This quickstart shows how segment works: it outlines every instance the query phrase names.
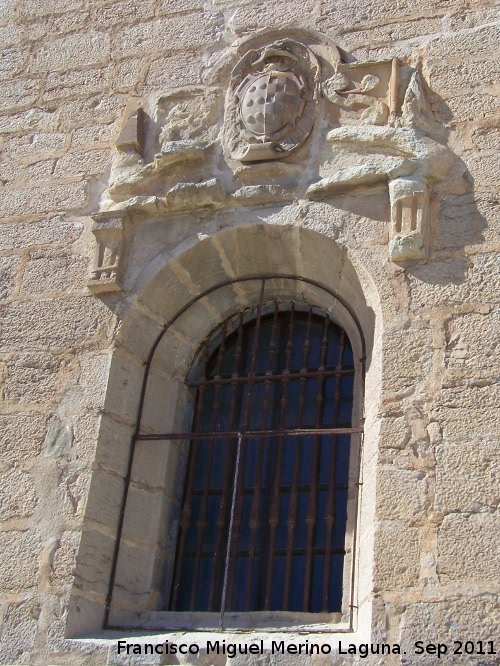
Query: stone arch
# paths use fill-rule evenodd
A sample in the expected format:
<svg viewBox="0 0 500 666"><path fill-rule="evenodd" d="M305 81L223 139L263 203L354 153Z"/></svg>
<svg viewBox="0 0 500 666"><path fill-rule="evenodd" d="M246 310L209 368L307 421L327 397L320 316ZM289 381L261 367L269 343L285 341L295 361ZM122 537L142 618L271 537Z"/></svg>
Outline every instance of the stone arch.
<svg viewBox="0 0 500 666"><path fill-rule="evenodd" d="M203 339L225 318L258 302L260 281L227 282L252 276L277 275L295 276L324 285L327 290L302 280L275 278L268 280L266 297L289 299L319 307L346 330L358 360L362 355L362 335L365 339L368 397L358 410L369 415L364 443L365 459L371 458L377 444L375 429L370 420L377 397L379 364L372 362L381 320L377 293L369 275L355 266L344 249L326 235L310 229L287 224L248 224L226 228L201 241L194 235L166 254L159 254L137 277L114 351L96 454L96 460L77 565L67 630L69 636L100 629L109 621L110 626L161 627L158 610L162 608L169 554L175 551L175 539L170 530L180 491L186 444L136 441L133 462L130 453L139 410L141 432L158 433L185 429L192 405L183 380ZM370 475L364 487L357 537L366 545L356 553L365 577L356 579L356 607L363 598L356 622L369 622L369 598L374 502L364 500L373 493L374 475ZM130 480L126 508L123 504L127 476ZM225 285L196 300L199 294L221 284ZM123 528L119 552L115 550L117 534ZM143 384L145 363L150 365L147 382ZM175 318L175 322L163 336L165 324ZM109 589L109 578L115 579L113 589Z"/></svg>

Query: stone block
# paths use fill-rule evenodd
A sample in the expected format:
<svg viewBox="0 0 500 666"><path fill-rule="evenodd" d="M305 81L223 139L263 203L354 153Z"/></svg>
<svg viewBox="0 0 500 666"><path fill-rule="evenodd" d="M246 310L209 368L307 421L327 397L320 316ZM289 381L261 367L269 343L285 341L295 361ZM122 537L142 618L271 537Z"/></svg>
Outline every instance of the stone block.
<svg viewBox="0 0 500 666"><path fill-rule="evenodd" d="M155 11L155 4L154 0L145 0L139 4L136 3L132 0L126 0L124 1L113 2L102 6L96 6L94 9L94 14L96 25L105 26L109 28L121 25L129 25L132 23L140 22L154 17Z"/></svg>
<svg viewBox="0 0 500 666"><path fill-rule="evenodd" d="M36 185L44 182L53 180L53 171L55 164L55 159L47 159L32 164L27 167L24 174L24 185Z"/></svg>
<svg viewBox="0 0 500 666"><path fill-rule="evenodd" d="M409 470L389 468L379 470L377 480L377 516L382 520L402 520L409 521L423 517L423 513L428 502L426 483L423 473Z"/></svg>
<svg viewBox="0 0 500 666"><path fill-rule="evenodd" d="M435 501L436 509L444 514L452 512L470 512L496 508L500 502L500 463L498 455L498 442L492 441L474 440L472 441L445 441L436 448L436 496Z"/></svg>
<svg viewBox="0 0 500 666"><path fill-rule="evenodd" d="M16 468L11 468L0 474L1 481L0 486L0 522L30 517L33 513L38 501L33 480L30 475Z"/></svg>
<svg viewBox="0 0 500 666"><path fill-rule="evenodd" d="M20 174L22 170L21 166L18 162L11 160L0 163L0 184L6 185L10 185L16 181Z"/></svg>
<svg viewBox="0 0 500 666"><path fill-rule="evenodd" d="M383 390L401 393L408 391L413 392L419 382L425 382L428 378L432 368L433 342L433 335L430 329L414 329L409 328L402 331L388 332L385 337L383 356Z"/></svg>
<svg viewBox="0 0 500 666"><path fill-rule="evenodd" d="M80 99L67 102L60 107L59 121L66 130L76 125L89 124L93 121L102 123L120 118L127 99L118 94L112 95L103 93L86 99Z"/></svg>
<svg viewBox="0 0 500 666"><path fill-rule="evenodd" d="M500 27L497 25L488 25L473 29L460 32L445 36L441 35L427 44L425 51L427 61L445 61L449 59L456 58L462 59L465 52L473 53L475 61L481 58L496 57L498 53L497 47L500 34Z"/></svg>
<svg viewBox="0 0 500 666"><path fill-rule="evenodd" d="M97 343L99 339L106 340L109 326L114 318L103 303L92 297L75 297L71 299L55 299L25 302L15 302L6 307L0 326L0 345L2 349L16 351L28 345L37 348L51 347L51 351L63 350L76 345L90 342Z"/></svg>
<svg viewBox="0 0 500 666"><path fill-rule="evenodd" d="M62 216L55 216L50 218L35 222L30 222L4 223L0 224L0 232L2 249L20 249L32 246L39 245L59 243L72 243L80 237L83 229L83 225L81 220Z"/></svg>
<svg viewBox="0 0 500 666"><path fill-rule="evenodd" d="M109 150L90 150L88 151L79 151L71 152L58 159L54 173L54 178L72 178L78 176L98 175L102 176L110 162L111 156Z"/></svg>
<svg viewBox="0 0 500 666"><path fill-rule="evenodd" d="M236 8L228 22L228 28L237 35L268 27L299 26L303 29L309 27L316 27L316 3L312 0L306 0L300 4L294 4L290 3L285 6L275 0L271 0L262 5L244 5Z"/></svg>
<svg viewBox="0 0 500 666"><path fill-rule="evenodd" d="M500 60L496 58L478 61L470 60L454 63L447 63L439 61L434 61L428 64L428 79L429 85L434 92L445 99L462 95L470 95L471 89L481 86L495 85L500 76Z"/></svg>
<svg viewBox="0 0 500 666"><path fill-rule="evenodd" d="M25 599L25 600L9 605L4 617L0 645L0 662L6 664L20 664L27 663L31 658L31 651L34 645L37 634L37 626L41 608L37 599Z"/></svg>
<svg viewBox="0 0 500 666"><path fill-rule="evenodd" d="M107 389L105 405L105 410L112 415L114 415L131 424L135 423L137 416L140 395L144 374L144 370L139 360L134 358L130 355L124 354L122 350L118 349L114 353L109 373L109 379Z"/></svg>
<svg viewBox="0 0 500 666"><path fill-rule="evenodd" d="M0 5L0 22L7 22L13 17L16 0L4 0Z"/></svg>
<svg viewBox="0 0 500 666"><path fill-rule="evenodd" d="M139 486L152 490L164 490L167 494L175 496L178 484L175 483L184 467L185 459L184 451L181 451L180 442L163 440L155 441L139 441L136 444L132 474L133 481Z"/></svg>
<svg viewBox="0 0 500 666"><path fill-rule="evenodd" d="M145 81L145 90L164 90L167 88L173 88L192 85L196 85L201 83L201 76L202 64L198 53L193 53L192 56L186 59L182 59L176 56L167 56L153 61L150 66Z"/></svg>
<svg viewBox="0 0 500 666"><path fill-rule="evenodd" d="M23 37L24 33L23 29L20 25L8 24L10 25L0 26L0 42L5 48L11 46L15 46L19 44L23 41ZM2 4L2 9L0 9L0 22L2 21L1 14L2 10L9 4L9 0L5 0Z"/></svg>
<svg viewBox="0 0 500 666"><path fill-rule="evenodd" d="M78 9L82 9L84 5L84 0L48 0L41 5L37 0L21 0L18 4L18 11L23 18L35 18L43 16L67 12L68 11Z"/></svg>
<svg viewBox="0 0 500 666"><path fill-rule="evenodd" d="M161 0L158 10L158 15L170 14L198 10L202 10L204 7L204 0Z"/></svg>
<svg viewBox="0 0 500 666"><path fill-rule="evenodd" d="M43 185L38 187L0 190L0 209L3 217L11 217L21 215L37 214L83 208L87 202L88 190L88 182L84 181L58 185Z"/></svg>
<svg viewBox="0 0 500 666"><path fill-rule="evenodd" d="M52 559L50 575L50 583L53 585L69 584L75 566L76 556L80 542L81 534L79 531L64 531L59 540Z"/></svg>
<svg viewBox="0 0 500 666"><path fill-rule="evenodd" d="M82 291L86 285L88 268L88 258L75 254L71 254L54 250L45 249L31 252L23 274L21 285L21 294L31 296L37 294L60 293L69 293L73 291Z"/></svg>
<svg viewBox="0 0 500 666"><path fill-rule="evenodd" d="M101 414L99 433L95 455L95 464L104 470L116 473L123 477L127 474L132 436L134 431L133 426L121 423L115 420L108 414Z"/></svg>
<svg viewBox="0 0 500 666"><path fill-rule="evenodd" d="M137 486L133 483L130 484L128 493L123 528L123 538L132 543L140 543L150 546L152 549L158 540L158 532L162 516L164 512L165 497L161 489L152 491Z"/></svg>
<svg viewBox="0 0 500 666"><path fill-rule="evenodd" d="M457 124L472 121L477 118L477 109L479 104L482 112L482 117L487 118L495 119L498 115L500 108L500 103L498 97L488 92L474 92L457 96L447 100L446 105L439 102L432 105L437 122Z"/></svg>
<svg viewBox="0 0 500 666"><path fill-rule="evenodd" d="M479 381L494 380L498 373L496 360L500 346L500 309L494 309L482 314L474 313L458 315L449 320L446 325L446 333L445 366L444 383L449 385L453 382L475 378Z"/></svg>
<svg viewBox="0 0 500 666"><path fill-rule="evenodd" d="M5 133L11 133L19 131L42 130L46 130L54 128L57 116L56 111L42 111L41 109L34 108L12 115L0 117L0 134Z"/></svg>
<svg viewBox="0 0 500 666"><path fill-rule="evenodd" d="M45 84L45 91L43 97L43 101L50 101L56 99L62 99L70 96L85 95L98 92L108 88L111 80L111 66L85 70L55 72L57 71L49 71Z"/></svg>
<svg viewBox="0 0 500 666"><path fill-rule="evenodd" d="M469 258L461 257L432 261L427 264L407 269L411 297L412 309L421 311L422 308L462 305L469 303L476 305L482 303L496 303L497 299L495 281L483 279L485 275L489 276L497 274L498 269L499 255L493 252L489 254L478 254Z"/></svg>
<svg viewBox="0 0 500 666"><path fill-rule="evenodd" d="M466 160L470 175L473 180L476 191L488 191L495 192L498 185L496 175L500 167L500 156L498 153L493 155L485 155ZM500 102L499 100L498 111L500 111Z"/></svg>
<svg viewBox="0 0 500 666"><path fill-rule="evenodd" d="M113 74L113 88L119 91L133 89L140 84L143 84L144 76L144 62L139 58L130 58L116 64Z"/></svg>
<svg viewBox="0 0 500 666"><path fill-rule="evenodd" d="M8 531L0 532L0 552L2 552L2 566L0 570L0 584L3 592L18 592L29 589L37 584L39 555L40 551L40 540L37 532L30 531Z"/></svg>
<svg viewBox="0 0 500 666"><path fill-rule="evenodd" d="M19 465L23 467L28 466L39 454L45 433L45 429L46 417L40 414L16 412L12 414L0 416L0 432L2 432L2 438L0 438L0 461L5 464L10 465Z"/></svg>
<svg viewBox="0 0 500 666"><path fill-rule="evenodd" d="M198 12L179 18L173 19L165 18L126 27L116 35L112 54L114 58L120 59L129 56L141 55L147 53L157 53L179 51L201 47L214 41L217 27L216 16Z"/></svg>
<svg viewBox="0 0 500 666"><path fill-rule="evenodd" d="M0 51L0 80L10 80L22 71L26 63L27 55L25 51L21 49L11 47Z"/></svg>
<svg viewBox="0 0 500 666"><path fill-rule="evenodd" d="M462 248L466 246L494 242L500 232L500 206L493 193L475 193L464 195L444 195L440 200L440 206L436 245L437 250L449 248ZM490 137L494 140L495 133L491 132L484 135ZM497 137L500 141L500 131Z"/></svg>
<svg viewBox="0 0 500 666"><path fill-rule="evenodd" d="M114 605L130 607L136 604L138 610L142 610L146 604L152 591L152 582L157 554L155 547L140 548L125 541L122 541L118 560L113 598Z"/></svg>
<svg viewBox="0 0 500 666"><path fill-rule="evenodd" d="M87 519L100 524L106 527L108 531L114 531L117 529L119 512L122 504L124 485L124 480L120 477L102 470L95 470L92 474L92 479L90 487L85 515Z"/></svg>
<svg viewBox="0 0 500 666"><path fill-rule="evenodd" d="M12 138L8 140L4 147L3 152L4 156L12 157L17 159L24 158L31 161L35 161L44 156L48 156L63 150L66 144L67 138L64 133L42 133L38 134L30 134Z"/></svg>
<svg viewBox="0 0 500 666"><path fill-rule="evenodd" d="M486 126L481 126L473 129L471 135L471 141L475 148L481 151L495 151L500 141L500 127L492 126L490 121Z"/></svg>
<svg viewBox="0 0 500 666"><path fill-rule="evenodd" d="M16 285L17 279L16 281L19 264L19 257L15 256L2 256L0 259L0 301L4 301L10 299Z"/></svg>
<svg viewBox="0 0 500 666"><path fill-rule="evenodd" d="M467 582L473 585L483 586L488 583L495 584L500 578L500 561L498 557L500 550L500 532L498 528L498 519L495 513L478 513L476 514L452 514L445 517L438 533L438 546L439 552L437 570L440 580L445 583L458 581Z"/></svg>
<svg viewBox="0 0 500 666"><path fill-rule="evenodd" d="M375 587L380 590L389 590L416 585L419 577L420 565L420 538L419 529L410 526L401 522L385 521L380 523L375 536L375 550L374 559L377 564L374 571Z"/></svg>
<svg viewBox="0 0 500 666"><path fill-rule="evenodd" d="M435 666L436 663L455 666L457 663L472 664L483 666L494 663L497 657L477 654L467 655L464 649L464 643L469 640L475 642L482 640L484 652L488 649L486 642L494 635L500 619L497 594L483 593L477 596L471 594L459 599L451 599L435 603L416 603L407 606L402 618L401 629L401 650L406 653L401 662L406 666L412 666L417 663L423 666ZM415 656L415 640L423 640L425 645L429 643L442 643L448 646L448 652L438 660L436 653L426 653ZM453 643L458 640L462 642L462 656L452 654L459 646Z"/></svg>
<svg viewBox="0 0 500 666"><path fill-rule="evenodd" d="M30 71L37 72L64 70L108 62L110 53L110 37L107 33L89 32L85 34L77 34L64 37L45 44L35 53L34 58L30 67Z"/></svg>
<svg viewBox="0 0 500 666"><path fill-rule="evenodd" d="M478 382L479 385L462 384L442 389L436 396L437 405L432 412L435 420L439 421L445 438L458 436L470 438L481 437L498 437L500 418L498 407L500 403L500 386L495 383L489 383Z"/></svg>
<svg viewBox="0 0 500 666"><path fill-rule="evenodd" d="M61 507L64 518L81 523L84 517L87 500L89 496L89 490L91 478L91 472L86 470L82 472L78 471L69 472L62 476L57 491L57 497L58 505Z"/></svg>
<svg viewBox="0 0 500 666"><path fill-rule="evenodd" d="M0 100L0 111L15 110L19 108L33 106L39 95L41 88L41 82L37 79L24 79L20 80L6 81L2 83L2 96Z"/></svg>
<svg viewBox="0 0 500 666"><path fill-rule="evenodd" d="M411 430L406 416L398 416L384 415L381 421L380 434L380 447L386 449L405 449L411 438Z"/></svg>
<svg viewBox="0 0 500 666"><path fill-rule="evenodd" d="M71 144L73 148L82 147L89 147L95 144L108 144L116 138L119 130L119 122L110 123L93 125L78 128L74 130L71 136Z"/></svg>
<svg viewBox="0 0 500 666"><path fill-rule="evenodd" d="M86 407L95 410L102 410L104 404L108 382L111 359L111 354L107 353L96 355L96 354L81 356L79 361L80 369L79 383L83 390L83 401Z"/></svg>
<svg viewBox="0 0 500 666"><path fill-rule="evenodd" d="M98 595L105 595L108 588L115 541L107 535L95 530L86 530L82 534L77 556L77 563L74 569L75 583L76 590L83 590L88 593L91 592L93 596Z"/></svg>

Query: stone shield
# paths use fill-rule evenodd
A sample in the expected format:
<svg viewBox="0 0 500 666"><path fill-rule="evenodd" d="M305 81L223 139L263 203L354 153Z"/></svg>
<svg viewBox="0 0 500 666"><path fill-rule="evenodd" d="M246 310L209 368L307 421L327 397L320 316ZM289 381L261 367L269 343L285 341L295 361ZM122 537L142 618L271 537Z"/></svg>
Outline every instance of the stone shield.
<svg viewBox="0 0 500 666"><path fill-rule="evenodd" d="M244 126L250 133L268 140L276 139L284 129L293 127L303 107L303 97L304 87L292 72L271 71L257 75L250 75L249 80L243 88L243 93L240 99L240 113Z"/></svg>

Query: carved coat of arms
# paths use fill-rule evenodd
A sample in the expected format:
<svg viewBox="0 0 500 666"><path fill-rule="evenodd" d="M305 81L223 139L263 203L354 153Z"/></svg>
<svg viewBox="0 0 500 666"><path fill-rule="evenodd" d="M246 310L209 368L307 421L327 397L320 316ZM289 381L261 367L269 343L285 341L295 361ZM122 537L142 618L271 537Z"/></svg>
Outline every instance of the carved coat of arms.
<svg viewBox="0 0 500 666"><path fill-rule="evenodd" d="M319 65L312 51L302 44L286 39L267 46L258 51L251 51L242 58L234 70L226 108L226 143L231 158L244 162L271 160L285 157L301 146L311 131L314 121L317 100L319 96Z"/></svg>

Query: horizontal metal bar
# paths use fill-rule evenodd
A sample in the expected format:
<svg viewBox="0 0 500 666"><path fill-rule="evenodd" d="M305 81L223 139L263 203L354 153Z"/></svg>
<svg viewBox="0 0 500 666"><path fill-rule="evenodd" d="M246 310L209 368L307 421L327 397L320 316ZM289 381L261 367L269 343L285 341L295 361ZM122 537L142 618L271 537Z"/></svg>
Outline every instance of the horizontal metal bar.
<svg viewBox="0 0 500 666"><path fill-rule="evenodd" d="M155 434L140 434L136 436L136 441L181 440L200 440L213 438L226 439L250 438L265 437L288 436L327 435L337 435L361 433L363 429L359 427L357 428L322 428L263 430L252 430L240 433L236 431L218 432L211 431L205 432L165 433Z"/></svg>
<svg viewBox="0 0 500 666"><path fill-rule="evenodd" d="M355 372L354 368L345 370L334 369L336 370L309 371L303 372L302 371L277 374L268 373L256 374L250 374L233 377L217 377L192 381L187 381L186 385L191 388L195 387L212 385L225 384L248 383L250 379L254 383L270 381L280 381L284 379L290 380L301 379L312 379L326 377L354 376Z"/></svg>

